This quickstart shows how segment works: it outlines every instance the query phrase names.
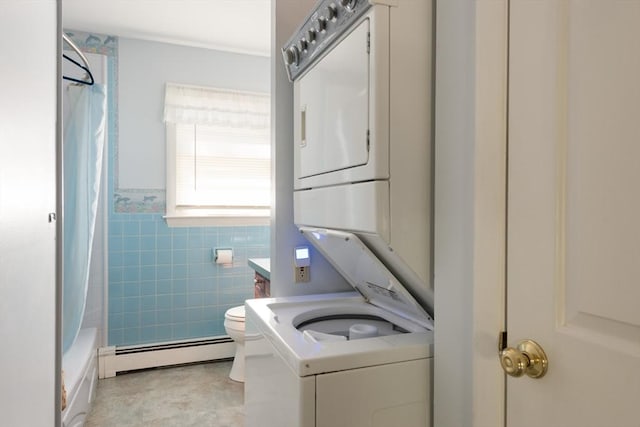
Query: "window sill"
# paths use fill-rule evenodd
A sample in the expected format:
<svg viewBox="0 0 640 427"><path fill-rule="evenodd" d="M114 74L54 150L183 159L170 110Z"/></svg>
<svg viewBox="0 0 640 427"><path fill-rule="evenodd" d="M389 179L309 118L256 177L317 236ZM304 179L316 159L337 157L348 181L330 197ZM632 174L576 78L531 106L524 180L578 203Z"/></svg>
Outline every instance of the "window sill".
<svg viewBox="0 0 640 427"><path fill-rule="evenodd" d="M266 216L171 216L167 215L163 217L169 227L193 227L216 226L255 226L270 225L270 217Z"/></svg>

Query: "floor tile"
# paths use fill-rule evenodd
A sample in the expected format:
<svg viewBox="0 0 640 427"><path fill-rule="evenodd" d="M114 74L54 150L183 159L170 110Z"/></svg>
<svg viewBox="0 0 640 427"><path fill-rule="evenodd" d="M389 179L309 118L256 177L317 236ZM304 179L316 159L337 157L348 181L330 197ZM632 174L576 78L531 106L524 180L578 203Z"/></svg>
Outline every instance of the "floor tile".
<svg viewBox="0 0 640 427"><path fill-rule="evenodd" d="M232 362L224 361L146 370L117 375L117 377L99 380L94 401L86 422L86 427L135 426L167 426L185 427L189 426L242 427L244 419L243 398L243 384L230 380L228 376Z"/></svg>

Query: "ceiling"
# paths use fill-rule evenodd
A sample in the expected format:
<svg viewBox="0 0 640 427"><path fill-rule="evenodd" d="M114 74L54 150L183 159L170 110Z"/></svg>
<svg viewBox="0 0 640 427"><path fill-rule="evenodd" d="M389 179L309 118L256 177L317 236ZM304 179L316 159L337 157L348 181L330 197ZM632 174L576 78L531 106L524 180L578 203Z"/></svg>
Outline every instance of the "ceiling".
<svg viewBox="0 0 640 427"><path fill-rule="evenodd" d="M75 30L122 37L156 41L221 50L266 56L270 55L271 0L62 0L63 29Z"/></svg>

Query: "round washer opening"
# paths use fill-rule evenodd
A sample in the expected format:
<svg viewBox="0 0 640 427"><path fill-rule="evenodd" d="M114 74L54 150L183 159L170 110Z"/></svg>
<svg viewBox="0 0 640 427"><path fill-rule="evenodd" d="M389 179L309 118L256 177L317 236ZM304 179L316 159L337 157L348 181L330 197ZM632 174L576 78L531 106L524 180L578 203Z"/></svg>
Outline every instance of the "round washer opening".
<svg viewBox="0 0 640 427"><path fill-rule="evenodd" d="M378 316L362 314L336 314L332 315L325 315L312 318L293 325L301 332L307 330L340 336L349 337L349 331L352 326L365 324L376 327L378 331L378 336L383 336L405 333L409 332L401 327Z"/></svg>

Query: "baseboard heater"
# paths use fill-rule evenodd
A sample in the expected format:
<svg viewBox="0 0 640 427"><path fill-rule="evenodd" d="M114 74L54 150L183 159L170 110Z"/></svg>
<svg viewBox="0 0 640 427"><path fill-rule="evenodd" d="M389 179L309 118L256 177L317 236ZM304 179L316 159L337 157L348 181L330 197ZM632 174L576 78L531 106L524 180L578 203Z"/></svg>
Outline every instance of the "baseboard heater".
<svg viewBox="0 0 640 427"><path fill-rule="evenodd" d="M99 378L107 378L115 376L119 372L123 372L151 368L215 360L231 359L235 353L235 344L229 336L220 336L194 340L177 341L135 346L115 346L103 347L98 349Z"/></svg>

